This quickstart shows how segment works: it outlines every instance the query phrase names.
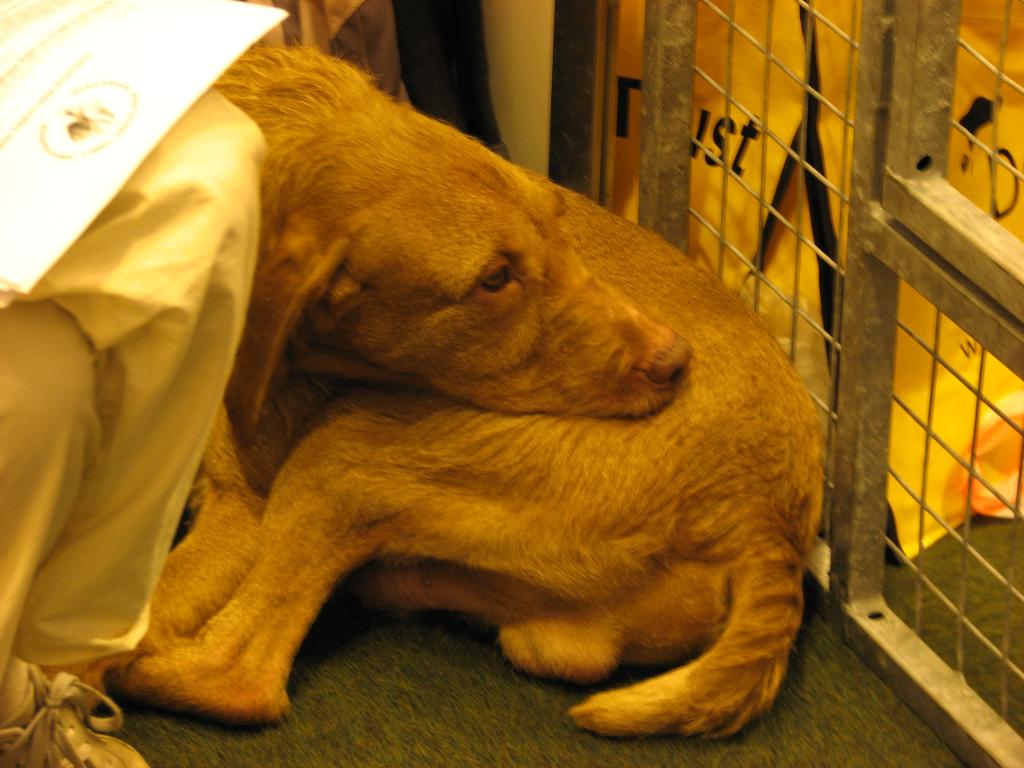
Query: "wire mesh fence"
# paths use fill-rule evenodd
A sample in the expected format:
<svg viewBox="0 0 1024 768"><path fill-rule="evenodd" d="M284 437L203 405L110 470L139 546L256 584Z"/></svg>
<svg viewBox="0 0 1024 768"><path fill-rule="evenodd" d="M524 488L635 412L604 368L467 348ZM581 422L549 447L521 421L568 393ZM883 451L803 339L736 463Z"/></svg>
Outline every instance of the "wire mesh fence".
<svg viewBox="0 0 1024 768"><path fill-rule="evenodd" d="M836 395L834 385L841 355L840 320L846 239L848 235L856 64L859 29L858 5L846 1L739 3L734 0L697 0L693 76L694 110L688 214L690 218L689 252L749 300L796 363L820 411L826 438L828 490L835 453Z"/></svg>
<svg viewBox="0 0 1024 768"><path fill-rule="evenodd" d="M639 220L671 238L751 302L791 357L820 409L828 446L825 542L831 545L831 589L846 636L964 757L980 764L1024 763L1024 570L1021 489L1024 460L1024 246L1024 206L1018 206L1024 147L1024 7L1021 0L926 0L907 4L878 0L695 0L677 5L649 0L644 76L644 147L641 152ZM686 166L669 169L680 146L689 148ZM689 25L693 40L678 44Z"/></svg>
<svg viewBox="0 0 1024 768"><path fill-rule="evenodd" d="M897 614L1011 726L1024 734L1024 561L1021 557L1021 462L1024 427L1020 380L997 359L913 291L906 288L902 304L913 306L898 323L896 350L905 367L897 369L892 412L893 434L903 441L889 456L889 498L908 512L896 534L887 538L887 548L900 567L888 570L884 595Z"/></svg>
<svg viewBox="0 0 1024 768"><path fill-rule="evenodd" d="M957 77L951 117L952 135L948 174L952 182L962 189L972 201L1020 237L1024 230L1024 212L1018 209L1020 187L1024 177L1020 167L1024 144L1018 127L1024 116L1024 68L1015 55L1024 43L1024 4L1017 0L1005 0L978 2L967 0L961 6L961 18L957 34ZM965 178L977 175L976 184L966 183ZM985 172L977 174L975 164L980 164Z"/></svg>
<svg viewBox="0 0 1024 768"><path fill-rule="evenodd" d="M614 209L663 235L749 300L794 362L820 411L827 444L825 527L812 571L828 590L838 626L845 636L967 761L980 764L1024 764L1024 628L1021 479L1024 450L1024 206L1019 202L1024 163L1024 4L1019 0L766 0L760 4L731 0L604 0L596 6L619 19L600 26L612 48L627 38L637 52L632 63L592 86L592 103L603 103L615 151L583 141L578 155L601 159L579 178ZM637 6L647 21L622 21Z"/></svg>
<svg viewBox="0 0 1024 768"><path fill-rule="evenodd" d="M887 538L888 552L901 567L886 574L885 598L907 625L1019 734L1024 732L1024 603L1021 599L1021 471L1024 464L1024 391L1021 348L1005 347L1007 360L1001 359L909 286L902 284L897 321L887 496L896 513L896 527ZM957 46L949 98L947 160L940 179L962 197L953 203L973 204L1018 238L1024 233L1024 212L1017 206L1021 177L1016 158L1024 139L1018 128L1024 115L1024 91L1018 82L1023 69L1014 57L1014 44L1024 42L1024 4L1014 1L967 0L942 4L955 13L955 25L947 31ZM982 263L988 256L980 248L971 258ZM936 258L944 258L942 242L935 242ZM977 325L977 317L968 312L964 320ZM955 205L947 214L951 222L957 214ZM910 214L910 228L921 224ZM929 154L917 159L918 170Z"/></svg>

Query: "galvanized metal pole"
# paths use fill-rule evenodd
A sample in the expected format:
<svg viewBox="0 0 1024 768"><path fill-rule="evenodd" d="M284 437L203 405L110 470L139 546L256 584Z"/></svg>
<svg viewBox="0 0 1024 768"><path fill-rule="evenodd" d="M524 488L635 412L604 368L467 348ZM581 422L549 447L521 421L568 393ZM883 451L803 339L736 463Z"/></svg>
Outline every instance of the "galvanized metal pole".
<svg viewBox="0 0 1024 768"><path fill-rule="evenodd" d="M638 218L641 225L658 233L685 252L687 244L690 171L689 167L691 136L693 67L696 30L696 10L694 0L650 0L646 3L639 209Z"/></svg>

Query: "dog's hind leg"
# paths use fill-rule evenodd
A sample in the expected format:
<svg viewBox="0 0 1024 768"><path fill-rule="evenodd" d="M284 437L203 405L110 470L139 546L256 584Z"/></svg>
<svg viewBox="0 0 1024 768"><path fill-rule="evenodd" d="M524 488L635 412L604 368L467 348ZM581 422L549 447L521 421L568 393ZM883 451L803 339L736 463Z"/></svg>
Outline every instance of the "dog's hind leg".
<svg viewBox="0 0 1024 768"><path fill-rule="evenodd" d="M545 614L564 607L566 602L508 575L445 561L425 559L413 561L396 562L382 561L371 563L352 575L346 585L369 609L399 613L438 610L460 613L472 616L492 625L499 625L522 620L524 616Z"/></svg>
<svg viewBox="0 0 1024 768"><path fill-rule="evenodd" d="M613 617L601 611L576 611L536 618L502 626L499 632L499 643L506 658L517 668L532 675L560 679L582 684L597 682L607 677L618 665L621 648L620 632Z"/></svg>
<svg viewBox="0 0 1024 768"><path fill-rule="evenodd" d="M737 732L749 719L765 711L775 698L782 681L793 642L802 618L803 601L802 582L803 564L792 548L779 547L773 552L751 556L736 563L731 572L729 616L723 632L703 654L689 664L626 688L596 694L569 711L579 725L587 729L610 736L634 736L668 732L722 736Z"/></svg>
<svg viewBox="0 0 1024 768"><path fill-rule="evenodd" d="M557 678L580 683L594 682L607 676L616 667L621 646L617 622L612 614L601 608L579 608L506 575L436 561L397 564L372 564L354 575L348 586L369 608L404 612L431 610L452 611L481 619L488 624L499 626L498 642L505 656L514 666L532 675Z"/></svg>

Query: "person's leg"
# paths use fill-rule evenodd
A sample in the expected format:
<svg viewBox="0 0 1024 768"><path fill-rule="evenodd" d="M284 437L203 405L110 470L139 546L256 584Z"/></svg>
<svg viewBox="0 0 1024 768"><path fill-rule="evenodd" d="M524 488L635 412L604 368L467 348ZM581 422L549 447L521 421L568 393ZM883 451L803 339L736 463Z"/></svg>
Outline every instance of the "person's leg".
<svg viewBox="0 0 1024 768"><path fill-rule="evenodd" d="M40 289L72 313L98 351L97 407L104 440L85 478L74 507L45 562L36 571L15 643L16 655L48 667L68 665L134 648L147 629L149 602L181 514L228 377L245 316L258 239L259 183L262 138L249 119L217 94L210 93L188 113L123 188L119 196L58 265ZM97 285L86 301L81 298L87 285Z"/></svg>
<svg viewBox="0 0 1024 768"><path fill-rule="evenodd" d="M20 723L24 721L24 713L32 697L33 693L29 669L30 665L19 659L10 656L5 670L0 675L0 728L5 724Z"/></svg>
<svg viewBox="0 0 1024 768"><path fill-rule="evenodd" d="M37 571L50 552L78 494L87 465L94 459L100 439L99 422L95 411L94 352L73 318L51 302L17 303L0 311L0 496L4 501L0 509L0 574L0 662L0 725L10 719L31 696L27 664L11 657L24 606Z"/></svg>
<svg viewBox="0 0 1024 768"><path fill-rule="evenodd" d="M259 173L264 143L255 125L219 95L211 92L183 117L82 237L25 300L0 311L0 538L0 573L0 708L11 710L0 718L0 764L26 759L29 765L93 753L111 757L111 765L145 766L129 746L95 732L118 728L121 715L115 704L64 672L47 681L36 665L63 666L134 648L146 631L149 600L165 558L225 386L245 316L258 239ZM92 710L102 702L115 710L114 717L97 718Z"/></svg>
<svg viewBox="0 0 1024 768"><path fill-rule="evenodd" d="M46 563L78 499L84 478L97 457L102 439L96 408L95 352L73 317L50 301L17 303L0 311L0 498L5 499L0 515L0 538L6 545L0 552L0 658L0 765L56 765L70 754L103 756L105 765L140 768L146 764L130 746L81 726L86 723L95 728L120 725L119 712L106 719L92 717L96 704L109 701L65 674L50 682L35 665L11 655L40 563Z"/></svg>

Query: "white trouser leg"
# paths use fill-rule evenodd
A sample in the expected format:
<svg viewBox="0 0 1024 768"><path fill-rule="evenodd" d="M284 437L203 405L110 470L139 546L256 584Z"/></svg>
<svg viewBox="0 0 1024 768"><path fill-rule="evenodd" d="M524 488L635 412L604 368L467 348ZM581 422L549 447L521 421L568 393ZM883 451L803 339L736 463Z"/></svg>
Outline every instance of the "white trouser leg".
<svg viewBox="0 0 1024 768"><path fill-rule="evenodd" d="M40 564L47 559L78 497L86 467L95 457L101 431L95 409L94 352L72 316L51 302L19 303L0 311L0 507L0 575L0 661L9 659L28 596ZM0 664L1 679L6 665Z"/></svg>
<svg viewBox="0 0 1024 768"><path fill-rule="evenodd" d="M6 366L11 383L0 378L0 612L0 678L11 654L42 665L69 664L132 648L146 630L148 601L165 558L228 376L243 323L258 239L258 173L264 145L256 127L218 94L208 94L181 120L96 221L25 301L0 311L0 370ZM6 340L2 318L9 318Z"/></svg>

